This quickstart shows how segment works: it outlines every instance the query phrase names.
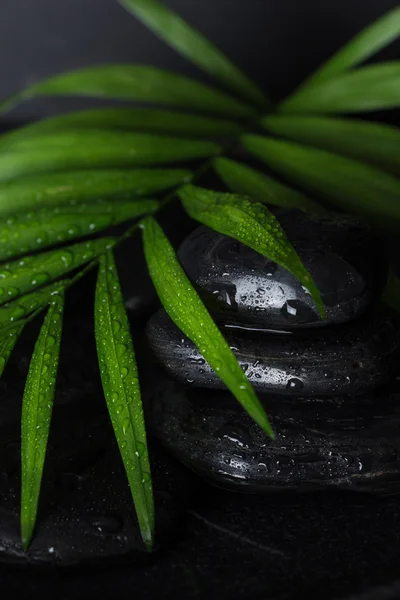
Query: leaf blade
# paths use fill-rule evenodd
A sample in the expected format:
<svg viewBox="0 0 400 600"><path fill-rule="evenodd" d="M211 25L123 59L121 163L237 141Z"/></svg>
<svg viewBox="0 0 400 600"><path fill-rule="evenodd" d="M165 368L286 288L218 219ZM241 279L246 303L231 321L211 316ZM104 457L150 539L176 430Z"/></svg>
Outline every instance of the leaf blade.
<svg viewBox="0 0 400 600"><path fill-rule="evenodd" d="M73 130L25 138L9 139L0 156L0 181L52 171L63 171L110 168L114 168L169 164L179 161L188 161L211 156L220 152L220 147L214 142L193 140L148 134L125 133L101 130Z"/></svg>
<svg viewBox="0 0 400 600"><path fill-rule="evenodd" d="M138 101L198 110L206 112L217 113L232 117L247 118L254 115L254 108L218 90L189 78L165 70L143 65L114 64L90 67L68 72L37 83L17 94L0 105L0 111L8 110L19 101L37 96L66 95L106 98L131 101Z"/></svg>
<svg viewBox="0 0 400 600"><path fill-rule="evenodd" d="M0 334L2 329L14 323L17 323L39 308L48 305L53 295L57 293L62 293L64 289L65 289L71 281L66 279L61 282L56 282L45 287L25 295L0 307Z"/></svg>
<svg viewBox="0 0 400 600"><path fill-rule="evenodd" d="M271 115L263 118L262 123L265 128L271 132L301 143L306 144L368 162L396 174L400 173L400 129L383 124L352 119L344 119L328 117L301 117L286 115Z"/></svg>
<svg viewBox="0 0 400 600"><path fill-rule="evenodd" d="M149 133L160 133L198 137L224 136L240 133L244 128L235 122L220 118L210 117L194 114L148 108L135 108L104 108L90 109L49 117L29 124L7 133L0 135L0 146L6 139L36 135L41 133L72 129L97 129L120 130L126 131L130 130L141 131Z"/></svg>
<svg viewBox="0 0 400 600"><path fill-rule="evenodd" d="M100 238L100 239L79 243L39 254L25 257L2 265L0 271L0 306L24 294L46 285L85 264L110 248L114 243L113 238Z"/></svg>
<svg viewBox="0 0 400 600"><path fill-rule="evenodd" d="M177 259L173 249L154 217L148 217L142 222L143 228L143 244L147 266L158 295L163 305L170 317L186 336L194 342L210 365L249 414L269 436L273 437L273 432L264 410L230 348L212 319L203 303L184 272Z"/></svg>
<svg viewBox="0 0 400 600"><path fill-rule="evenodd" d="M64 304L63 295L57 294L53 298L43 324L32 356L23 399L21 425L21 448L22 470L21 501L21 536L24 549L28 548L35 525L48 437L51 419L57 373L62 330L62 321Z"/></svg>
<svg viewBox="0 0 400 600"><path fill-rule="evenodd" d="M379 110L396 108L400 106L400 60L383 63L379 63L360 68L356 70L341 74L334 78L302 89L282 102L278 108L279 112L286 113L324 113L357 112Z"/></svg>
<svg viewBox="0 0 400 600"><path fill-rule="evenodd" d="M0 183L0 216L28 209L48 208L56 206L71 209L90 203L100 205L101 201L122 201L137 197L148 196L155 193L163 191L190 180L192 174L191 171L180 169L156 169L110 170L87 170L57 173L46 173L39 175L33 175Z"/></svg>
<svg viewBox="0 0 400 600"><path fill-rule="evenodd" d="M231 89L258 105L266 105L266 100L260 89L241 71L228 59L204 36L182 19L179 15L157 0L119 0L122 5L139 19L159 37L178 52L201 69L208 73Z"/></svg>
<svg viewBox="0 0 400 600"><path fill-rule="evenodd" d="M391 175L373 167L332 153L293 143L260 136L242 136L244 147L278 173L289 178L297 184L319 195L345 211L366 217L391 228L399 223L400 215L400 206L398 200L400 193L400 182Z"/></svg>
<svg viewBox="0 0 400 600"><path fill-rule="evenodd" d="M219 193L192 185L186 185L177 192L185 209L192 218L222 234L232 237L282 266L298 278L309 291L321 316L325 317L325 310L320 294L308 272L302 264L295 250L285 235L283 230L274 215L261 203L250 201L247 197L231 194Z"/></svg>
<svg viewBox="0 0 400 600"><path fill-rule="evenodd" d="M396 7L388 12L361 31L336 53L325 63L307 80L306 85L313 84L329 78L341 72L349 69L364 61L395 40L400 36L400 7Z"/></svg>
<svg viewBox="0 0 400 600"><path fill-rule="evenodd" d="M121 289L112 252L101 255L95 298L95 330L97 350L104 392L111 420L124 464L130 487L144 543L151 550L154 534L154 506L145 428L136 361Z"/></svg>
<svg viewBox="0 0 400 600"><path fill-rule="evenodd" d="M13 217L0 218L0 260L8 260L17 256L44 249L98 233L112 227L146 214L156 211L160 204L157 200L139 199L133 202L126 202L122 201L111 203L99 202L81 206L72 210L64 207L44 208L27 213L14 213Z"/></svg>
<svg viewBox="0 0 400 600"><path fill-rule="evenodd" d="M232 192L250 196L263 203L288 208L295 208L311 212L324 212L324 209L315 202L292 188L281 183L277 180L258 171L242 163L223 157L214 159L213 164L217 173Z"/></svg>
<svg viewBox="0 0 400 600"><path fill-rule="evenodd" d="M15 325L10 327L9 327L4 331L0 332L0 378L3 373L10 356L20 335L21 335L24 325L24 323L19 323Z"/></svg>

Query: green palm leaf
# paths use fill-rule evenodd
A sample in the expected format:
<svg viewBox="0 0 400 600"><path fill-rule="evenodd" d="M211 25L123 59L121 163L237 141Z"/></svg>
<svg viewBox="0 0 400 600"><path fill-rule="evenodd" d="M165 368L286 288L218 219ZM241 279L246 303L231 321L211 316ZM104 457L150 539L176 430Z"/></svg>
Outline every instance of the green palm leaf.
<svg viewBox="0 0 400 600"><path fill-rule="evenodd" d="M38 136L8 140L7 145L0 154L0 180L4 180L51 171L67 171L77 169L92 169L130 167L173 163L179 161L187 161L206 157L217 154L220 150L218 145L211 142L145 134L127 133L102 130L72 130L45 134Z"/></svg>
<svg viewBox="0 0 400 600"><path fill-rule="evenodd" d="M139 199L133 202L120 201L116 203L98 203L80 206L80 210L66 209L62 207L45 208L27 213L16 213L12 216L0 219L0 260L9 259L16 256L34 251L94 234L116 225L143 215L152 213L158 208L159 202L155 200Z"/></svg>
<svg viewBox="0 0 400 600"><path fill-rule="evenodd" d="M302 89L279 105L279 111L285 113L323 113L358 112L397 108L400 104L400 62L394 61L361 67L356 70L340 74L333 78Z"/></svg>
<svg viewBox="0 0 400 600"><path fill-rule="evenodd" d="M233 64L206 38L174 12L158 0L120 0L119 2L137 17L155 33L186 58L206 72L212 75L215 79L246 98L252 102L262 106L267 102L261 90L242 72Z"/></svg>
<svg viewBox="0 0 400 600"><path fill-rule="evenodd" d="M9 358L14 348L17 341L23 330L24 324L18 323L18 324L7 327L2 331L0 331L0 376L2 375Z"/></svg>
<svg viewBox="0 0 400 600"><path fill-rule="evenodd" d="M32 86L0 103L0 113L10 109L13 105L23 100L38 96L51 96L68 95L94 97L146 102L192 109L243 118L254 115L253 108L242 102L222 92L191 79L177 74L153 67L140 65L127 65L115 64L90 67L69 72L49 78Z"/></svg>
<svg viewBox="0 0 400 600"><path fill-rule="evenodd" d="M283 136L298 142L304 143L371 163L396 174L400 174L400 129L379 123L374 123L352 119L343 119L326 117L279 115L271 115L263 118L262 123L264 127L273 133Z"/></svg>
<svg viewBox="0 0 400 600"><path fill-rule="evenodd" d="M146 261L150 275L162 304L172 320L188 338L193 341L209 364L249 414L264 430L267 434L273 437L273 432L263 408L237 361L235 356L208 312L206 308L178 262L174 250L155 219L148 216L143 222L143 241Z"/></svg>
<svg viewBox="0 0 400 600"><path fill-rule="evenodd" d="M57 293L53 297L43 324L32 356L23 399L22 410L21 454L22 466L21 515L21 534L23 546L26 550L30 542L35 525L39 497L52 411L58 367L59 354L62 331L62 322L64 302L63 295Z"/></svg>
<svg viewBox="0 0 400 600"><path fill-rule="evenodd" d="M346 212L360 215L391 228L398 227L400 216L400 181L391 175L369 165L328 152L297 144L260 136L249 135L241 137L244 147L280 174L307 189L318 194Z"/></svg>
<svg viewBox="0 0 400 600"><path fill-rule="evenodd" d="M173 111L155 109L139 108L102 108L85 110L54 116L34 122L2 135L0 139L0 145L10 139L35 135L45 132L51 132L72 129L102 129L126 131L130 130L200 137L222 136L240 133L243 128L235 122L220 118L216 118Z"/></svg>
<svg viewBox="0 0 400 600"><path fill-rule="evenodd" d="M95 311L95 327L97 350L104 392L112 423L129 482L144 543L149 550L152 546L154 533L154 507L144 419L135 356L122 294L112 253L108 253L101 256L96 292Z"/></svg>
<svg viewBox="0 0 400 600"><path fill-rule="evenodd" d="M191 177L191 172L186 170L172 169L114 169L71 171L59 173L46 173L38 175L33 175L0 183L0 216L22 210L55 207L60 209L82 211L89 210L89 205L100 211L101 207L109 206L112 201L132 200L136 197L147 196L189 181Z"/></svg>
<svg viewBox="0 0 400 600"><path fill-rule="evenodd" d="M96 240L83 242L62 248L35 255L25 257L3 265L0 270L0 305L53 281L63 276L100 255L112 246L115 241L111 238L103 238Z"/></svg>
<svg viewBox="0 0 400 600"><path fill-rule="evenodd" d="M61 282L56 282L33 292L27 294L10 302L0 306L0 337L1 335L1 329L2 329L26 317L41 307L44 307L48 305L53 295L62 292L69 284L71 280L65 279Z"/></svg>
<svg viewBox="0 0 400 600"><path fill-rule="evenodd" d="M191 185L182 187L178 192L185 209L192 218L206 225L223 234L234 238L282 266L298 278L309 291L321 316L325 317L325 309L320 294L311 277L301 262L294 248L286 237L282 228L273 214L262 204L250 200L245 196L220 193Z"/></svg>
<svg viewBox="0 0 400 600"><path fill-rule="evenodd" d="M306 81L302 87L314 84L331 78L342 72L347 70L366 60L374 54L395 40L400 36L400 7L397 7L385 14L360 32L355 37L336 53L314 73Z"/></svg>
<svg viewBox="0 0 400 600"><path fill-rule="evenodd" d="M307 212L325 212L322 207L299 192L288 186L283 184L275 179L260 172L255 169L237 161L222 157L213 160L213 166L218 174L231 191L236 193L250 196L259 201L269 205L277 206L287 208L295 208L303 210Z"/></svg>

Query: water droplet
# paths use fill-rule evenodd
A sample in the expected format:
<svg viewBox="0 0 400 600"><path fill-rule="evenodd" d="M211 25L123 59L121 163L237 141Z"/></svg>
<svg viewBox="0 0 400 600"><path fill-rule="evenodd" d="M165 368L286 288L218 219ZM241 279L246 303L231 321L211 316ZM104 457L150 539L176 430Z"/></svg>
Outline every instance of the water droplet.
<svg viewBox="0 0 400 600"><path fill-rule="evenodd" d="M129 429L131 425L131 422L129 418L125 418L122 422L122 426L123 434L125 435Z"/></svg>
<svg viewBox="0 0 400 600"><path fill-rule="evenodd" d="M297 392L303 389L304 385L302 381L300 379L296 378L292 378L288 380L286 387L286 389L292 391Z"/></svg>
<svg viewBox="0 0 400 600"><path fill-rule="evenodd" d="M65 266L65 267L69 267L73 261L73 255L69 252L65 251L60 255L61 260Z"/></svg>
<svg viewBox="0 0 400 600"><path fill-rule="evenodd" d="M121 367L120 374L121 372L121 377L124 378L126 377L128 373L128 369L125 367Z"/></svg>
<svg viewBox="0 0 400 600"><path fill-rule="evenodd" d="M18 288L14 287L9 287L7 291L7 295L10 297L14 297L20 294L20 290Z"/></svg>
<svg viewBox="0 0 400 600"><path fill-rule="evenodd" d="M137 442L137 448L139 455L139 456L143 456L145 449L145 445L141 442Z"/></svg>
<svg viewBox="0 0 400 600"><path fill-rule="evenodd" d="M111 324L114 335L115 334L119 332L121 328L121 324L118 320L114 319Z"/></svg>
<svg viewBox="0 0 400 600"><path fill-rule="evenodd" d="M116 413L119 415L123 412L124 408L125 407L121 404L116 407Z"/></svg>
<svg viewBox="0 0 400 600"><path fill-rule="evenodd" d="M39 273L31 280L31 285L36 286L40 286L44 284L49 281L51 277L48 273L42 272L43 273Z"/></svg>
<svg viewBox="0 0 400 600"><path fill-rule="evenodd" d="M46 347L51 348L56 342L54 336L49 335L47 338L46 343Z"/></svg>
<svg viewBox="0 0 400 600"><path fill-rule="evenodd" d="M114 390L111 394L111 398L112 402L114 402L118 400L119 398L119 393L115 391Z"/></svg>

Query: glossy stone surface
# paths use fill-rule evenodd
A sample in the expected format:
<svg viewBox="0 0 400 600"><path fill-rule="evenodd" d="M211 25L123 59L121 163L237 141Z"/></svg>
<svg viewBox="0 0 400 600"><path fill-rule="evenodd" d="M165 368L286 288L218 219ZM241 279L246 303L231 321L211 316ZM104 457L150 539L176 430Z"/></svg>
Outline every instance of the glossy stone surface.
<svg viewBox="0 0 400 600"><path fill-rule="evenodd" d="M350 397L291 399L274 395L261 397L276 434L276 441L269 439L228 392L194 389L166 379L160 381L152 400L151 413L154 432L170 451L196 472L216 485L244 491L261 493L282 489L308 490L329 487L388 494L400 492L400 387L354 398Z"/></svg>
<svg viewBox="0 0 400 600"><path fill-rule="evenodd" d="M295 334L281 334L226 327L221 330L254 388L261 393L276 393L292 396L358 394L388 382L397 368L400 358L400 337L399 318L396 314L388 310L345 325ZM195 345L181 333L164 311L160 310L150 320L147 327L148 340L158 360L172 378L195 387L215 388L224 389L224 384L206 362Z"/></svg>
<svg viewBox="0 0 400 600"><path fill-rule="evenodd" d="M383 243L369 227L352 218L336 215L327 217L307 215L297 211L282 211L276 213L279 221L320 291L327 311L327 321L322 321L316 311L310 295L296 278L280 266L233 239L215 232L207 227L201 227L192 232L180 247L179 258L187 274L196 285L209 309L223 322L232 322L288 330L322 326L347 322L364 312L379 294L386 279L387 271L382 253Z"/></svg>

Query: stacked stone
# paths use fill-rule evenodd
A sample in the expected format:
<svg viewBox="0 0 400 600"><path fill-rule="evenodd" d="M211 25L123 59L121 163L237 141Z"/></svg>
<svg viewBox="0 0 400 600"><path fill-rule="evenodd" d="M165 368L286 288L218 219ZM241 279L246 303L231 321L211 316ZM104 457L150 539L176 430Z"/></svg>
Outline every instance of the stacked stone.
<svg viewBox="0 0 400 600"><path fill-rule="evenodd" d="M152 399L152 419L155 432L166 445L189 466L217 484L252 491L263 491L273 488L324 487L332 485L393 493L400 484L400 412L398 408L400 397L395 388L396 369L400 355L399 321L397 315L377 302L386 281L387 270L382 251L384 245L371 227L343 215L311 216L295 211L281 211L277 217L321 293L327 315L325 321L320 318L309 293L296 278L280 266L233 239L205 227L198 228L186 239L179 251L179 258L187 274L198 290L268 412L277 435L275 441L269 440L237 403L191 341L184 337L162 309L148 323L148 340L166 376L161 378Z"/></svg>

